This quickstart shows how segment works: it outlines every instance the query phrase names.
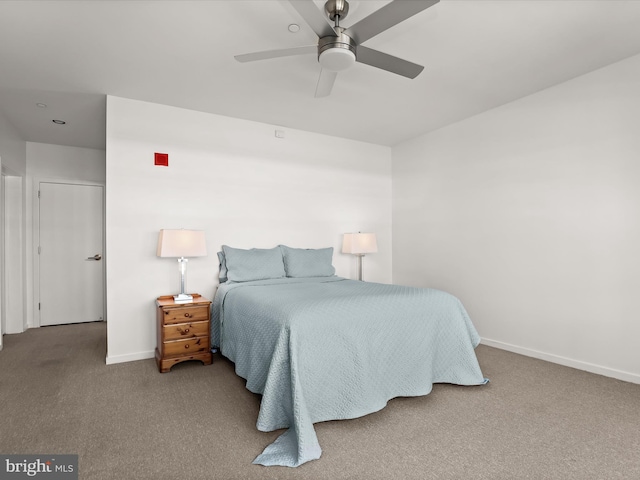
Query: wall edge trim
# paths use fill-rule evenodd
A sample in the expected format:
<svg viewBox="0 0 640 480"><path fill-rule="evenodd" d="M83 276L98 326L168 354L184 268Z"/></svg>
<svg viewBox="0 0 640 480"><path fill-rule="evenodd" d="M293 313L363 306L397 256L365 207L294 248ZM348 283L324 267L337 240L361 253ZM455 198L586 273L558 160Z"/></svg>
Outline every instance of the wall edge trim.
<svg viewBox="0 0 640 480"><path fill-rule="evenodd" d="M613 378L631 383L640 384L640 374L637 374L577 360L548 353L482 337L480 344L539 359L553 363Z"/></svg>
<svg viewBox="0 0 640 480"><path fill-rule="evenodd" d="M106 355L106 364L108 365L128 362L140 360L144 360L154 358L155 354L153 350L151 351L137 352L129 354L117 355Z"/></svg>

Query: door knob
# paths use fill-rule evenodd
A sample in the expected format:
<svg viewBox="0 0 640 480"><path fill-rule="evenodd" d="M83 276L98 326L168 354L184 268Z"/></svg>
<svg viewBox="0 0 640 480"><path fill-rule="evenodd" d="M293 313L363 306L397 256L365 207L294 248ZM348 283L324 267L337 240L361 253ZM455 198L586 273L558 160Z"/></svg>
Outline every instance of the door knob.
<svg viewBox="0 0 640 480"><path fill-rule="evenodd" d="M93 256L87 258L87 260L93 260L98 261L102 258L100 254L97 254Z"/></svg>

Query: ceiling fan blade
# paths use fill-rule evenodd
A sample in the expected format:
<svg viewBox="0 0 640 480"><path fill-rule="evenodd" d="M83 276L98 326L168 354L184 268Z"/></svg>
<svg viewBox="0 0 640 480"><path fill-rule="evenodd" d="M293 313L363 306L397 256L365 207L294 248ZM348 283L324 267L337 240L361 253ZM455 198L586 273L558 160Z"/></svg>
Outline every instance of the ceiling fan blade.
<svg viewBox="0 0 640 480"><path fill-rule="evenodd" d="M328 70L326 69L322 69L319 77L315 93L315 98L325 97L330 94L337 76L337 72Z"/></svg>
<svg viewBox="0 0 640 480"><path fill-rule="evenodd" d="M294 48L272 50L239 55L233 56L237 61L241 63L288 56L307 54L317 54L317 45L309 45L311 46L292 47Z"/></svg>
<svg viewBox="0 0 640 480"><path fill-rule="evenodd" d="M421 73L424 68L423 66L389 55L382 52L359 45L357 48L357 57L356 61L362 63L375 67L412 79Z"/></svg>
<svg viewBox="0 0 640 480"><path fill-rule="evenodd" d="M361 20L347 29L344 33L354 39L356 43L360 44L386 30L418 13L436 4L439 0L395 0Z"/></svg>
<svg viewBox="0 0 640 480"><path fill-rule="evenodd" d="M318 8L312 0L288 0L293 7L303 18L308 25L316 34L320 38L327 36L336 36L336 33L327 16L320 10Z"/></svg>

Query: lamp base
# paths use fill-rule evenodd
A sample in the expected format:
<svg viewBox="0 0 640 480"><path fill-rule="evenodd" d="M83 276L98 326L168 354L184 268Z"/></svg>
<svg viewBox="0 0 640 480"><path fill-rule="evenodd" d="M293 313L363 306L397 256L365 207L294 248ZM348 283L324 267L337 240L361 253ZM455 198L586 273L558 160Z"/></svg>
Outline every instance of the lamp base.
<svg viewBox="0 0 640 480"><path fill-rule="evenodd" d="M180 293L182 294L175 295L173 296L174 300L174 303L180 304L185 303L192 303L193 301L193 297L192 295L186 294Z"/></svg>
<svg viewBox="0 0 640 480"><path fill-rule="evenodd" d="M362 266L362 262L364 255L365 254L355 254L357 258L358 281L363 281Z"/></svg>

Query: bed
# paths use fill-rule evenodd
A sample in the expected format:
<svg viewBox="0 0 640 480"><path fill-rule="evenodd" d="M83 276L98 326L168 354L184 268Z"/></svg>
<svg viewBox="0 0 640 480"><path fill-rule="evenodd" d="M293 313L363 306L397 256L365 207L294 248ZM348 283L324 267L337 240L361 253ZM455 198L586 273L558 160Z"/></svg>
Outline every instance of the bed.
<svg viewBox="0 0 640 480"><path fill-rule="evenodd" d="M260 431L286 430L253 461L257 464L295 467L320 457L321 449L312 424L323 421L356 418L383 409L390 399L402 396L417 396L430 394L433 383L448 383L462 385L480 385L486 383L474 351L479 342L479 337L461 302L450 294L437 290L355 281L336 276L331 263L332 249L294 249L284 246L268 249L239 250L224 246L221 254L221 281L212 306L212 343L221 348L221 353L235 364L236 373L246 380L246 389L262 395L257 427Z"/></svg>

